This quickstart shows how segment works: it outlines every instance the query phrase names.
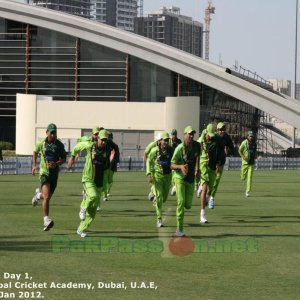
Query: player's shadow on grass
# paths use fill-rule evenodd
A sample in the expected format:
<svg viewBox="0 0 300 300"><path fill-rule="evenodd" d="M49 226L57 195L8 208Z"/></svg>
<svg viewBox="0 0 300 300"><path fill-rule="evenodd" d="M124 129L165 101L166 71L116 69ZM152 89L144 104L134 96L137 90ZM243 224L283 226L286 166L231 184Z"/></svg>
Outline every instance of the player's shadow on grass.
<svg viewBox="0 0 300 300"><path fill-rule="evenodd" d="M143 195L130 195L125 194L121 195L115 195L110 197L108 201L109 202L116 202L133 201L141 201L145 200L146 201L147 199L148 198ZM124 199L125 197L129 197L128 199ZM120 198L122 199L117 199Z"/></svg>
<svg viewBox="0 0 300 300"><path fill-rule="evenodd" d="M280 223L299 223L300 216L286 216L282 215L278 216L258 216L242 215L236 216L230 215L232 216L223 216L223 218L232 220L232 222L245 223L275 223L273 222ZM298 219L296 220L289 220L291 219ZM280 220L277 219L279 218Z"/></svg>
<svg viewBox="0 0 300 300"><path fill-rule="evenodd" d="M12 240L8 241L4 241L2 240L0 244L0 253L4 251L7 252L50 252L51 250L51 243L48 241L14 241Z"/></svg>
<svg viewBox="0 0 300 300"><path fill-rule="evenodd" d="M220 207L232 207L243 206L240 204L218 204L215 206Z"/></svg>
<svg viewBox="0 0 300 300"><path fill-rule="evenodd" d="M260 234L254 233L253 235L249 234L219 234L207 236L199 235L190 235L191 238L200 239L210 239L214 240L215 239L234 238L238 238L242 237L246 238L250 238L253 236L256 238L281 238L292 237L299 238L300 236L300 235L292 234Z"/></svg>
<svg viewBox="0 0 300 300"><path fill-rule="evenodd" d="M99 216L102 218L119 218L120 216L125 217L144 217L151 216L148 214L151 214L151 211L127 210L115 211L103 210L103 212L100 211Z"/></svg>
<svg viewBox="0 0 300 300"><path fill-rule="evenodd" d="M32 204L30 203L16 203L6 202L2 202L0 205L1 206L32 206Z"/></svg>
<svg viewBox="0 0 300 300"><path fill-rule="evenodd" d="M299 198L299 196L297 195L285 195L281 194L283 195L275 194L262 194L264 195L260 195L258 196L257 194L257 197L254 195L250 197L253 198L265 198L263 197L270 198L284 198L282 199L291 198Z"/></svg>
<svg viewBox="0 0 300 300"><path fill-rule="evenodd" d="M192 223L188 224L188 226L193 227L200 227L204 228L205 227L210 228L214 227L216 228L221 227L225 229L226 228L239 228L243 227L243 228L247 227L252 228L269 228L272 226L268 225L256 225L258 226L250 225L246 225L246 224L241 226L241 224L240 223L232 224L227 224L223 222L218 224L219 223L211 223L209 222L205 224L198 224ZM231 221L230 223L232 223Z"/></svg>
<svg viewBox="0 0 300 300"><path fill-rule="evenodd" d="M158 236L157 233L150 231L152 232L140 232L140 233L136 231L107 231L103 230L105 231L91 231L89 236L92 237L98 238L102 237L100 238L106 237L104 238L112 237L120 239L155 239L153 238L157 239Z"/></svg>

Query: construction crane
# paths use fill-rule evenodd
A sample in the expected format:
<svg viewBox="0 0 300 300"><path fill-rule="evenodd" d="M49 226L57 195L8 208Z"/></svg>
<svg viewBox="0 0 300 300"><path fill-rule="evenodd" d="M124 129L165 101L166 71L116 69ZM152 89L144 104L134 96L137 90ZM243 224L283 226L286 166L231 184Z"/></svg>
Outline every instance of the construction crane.
<svg viewBox="0 0 300 300"><path fill-rule="evenodd" d="M208 0L208 5L206 9L205 10L205 19L204 17L205 23L205 59L208 60L209 60L209 42L210 24L211 19L210 15L215 13L215 8L216 7L212 6L212 0Z"/></svg>

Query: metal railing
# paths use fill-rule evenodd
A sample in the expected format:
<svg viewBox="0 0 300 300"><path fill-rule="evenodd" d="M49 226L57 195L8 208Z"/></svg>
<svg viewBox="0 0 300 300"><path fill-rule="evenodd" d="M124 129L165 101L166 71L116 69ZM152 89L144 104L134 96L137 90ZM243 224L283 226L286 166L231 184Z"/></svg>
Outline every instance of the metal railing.
<svg viewBox="0 0 300 300"><path fill-rule="evenodd" d="M300 169L300 158L274 157L264 157L256 160L256 170L275 170L296 169ZM32 166L32 157L13 157L9 158L4 158L0 163L0 175L11 174L30 174ZM118 168L119 171L145 171L145 162L143 159L139 159L131 157L121 158ZM239 170L241 166L241 158L231 157L227 159L224 168L226 170ZM75 161L76 162L72 170L67 170L66 164L61 166L61 172L82 172L86 158L82 157Z"/></svg>

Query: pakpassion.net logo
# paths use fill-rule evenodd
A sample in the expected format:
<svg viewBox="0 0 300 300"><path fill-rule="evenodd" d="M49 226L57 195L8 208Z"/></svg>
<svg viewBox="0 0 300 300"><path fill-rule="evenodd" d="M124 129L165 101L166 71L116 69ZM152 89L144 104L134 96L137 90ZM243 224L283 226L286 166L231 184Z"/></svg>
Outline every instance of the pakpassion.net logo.
<svg viewBox="0 0 300 300"><path fill-rule="evenodd" d="M195 253L258 253L258 242L255 237L251 237L245 240L235 239L237 240L221 239L193 239L187 236L181 237L150 239L124 239L116 237L87 237L81 240L73 240L66 236L55 236L57 235L51 237L51 249L53 253L65 252L82 253L99 253L103 254L108 253L160 253L173 256L186 256Z"/></svg>

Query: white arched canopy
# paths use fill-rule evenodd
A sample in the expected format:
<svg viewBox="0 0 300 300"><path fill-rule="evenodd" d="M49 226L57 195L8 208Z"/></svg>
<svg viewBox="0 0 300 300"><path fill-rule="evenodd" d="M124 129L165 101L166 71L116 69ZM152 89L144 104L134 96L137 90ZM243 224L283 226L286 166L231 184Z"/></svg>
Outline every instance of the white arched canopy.
<svg viewBox="0 0 300 300"><path fill-rule="evenodd" d="M202 83L242 101L283 120L296 128L300 128L300 104L292 99L282 97L276 94L263 89L251 83L229 74L225 72L224 68L211 63L193 55L177 49L141 36L103 24L56 11L10 1L0 1L0 17L51 29L55 31L63 33L96 43L128 54L156 64L160 66Z"/></svg>

